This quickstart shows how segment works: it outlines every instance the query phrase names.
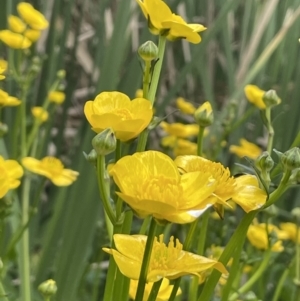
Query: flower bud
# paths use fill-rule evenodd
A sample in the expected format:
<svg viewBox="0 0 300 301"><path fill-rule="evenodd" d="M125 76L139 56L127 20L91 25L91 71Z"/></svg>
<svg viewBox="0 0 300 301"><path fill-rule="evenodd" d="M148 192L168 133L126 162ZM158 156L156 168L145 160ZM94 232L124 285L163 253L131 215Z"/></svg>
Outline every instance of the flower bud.
<svg viewBox="0 0 300 301"><path fill-rule="evenodd" d="M138 53L143 60L146 61L151 61L157 58L158 54L158 47L151 41L147 41L139 47L138 52Z"/></svg>
<svg viewBox="0 0 300 301"><path fill-rule="evenodd" d="M56 282L54 280L50 279L49 279L40 284L38 287L39 292L46 298L48 298L52 296L56 293L57 289Z"/></svg>
<svg viewBox="0 0 300 301"><path fill-rule="evenodd" d="M114 133L112 129L111 128L107 128L100 133L95 136L92 140L92 144L98 156L99 155L106 155L114 151L116 147L116 138Z"/></svg>
<svg viewBox="0 0 300 301"><path fill-rule="evenodd" d="M8 128L7 124L1 123L0 121L0 137L3 137L6 133L7 135L8 129Z"/></svg>
<svg viewBox="0 0 300 301"><path fill-rule="evenodd" d="M294 208L291 212L292 216L298 221L296 222L300 222L300 207L298 207Z"/></svg>
<svg viewBox="0 0 300 301"><path fill-rule="evenodd" d="M278 105L281 103L281 100L278 96L275 90L270 90L266 92L265 92L263 96L263 100L266 106L266 107L270 107Z"/></svg>
<svg viewBox="0 0 300 301"><path fill-rule="evenodd" d="M66 75L66 71L62 69L60 69L59 71L58 69L57 76L59 79L64 79Z"/></svg>
<svg viewBox="0 0 300 301"><path fill-rule="evenodd" d="M195 119L199 126L204 127L210 126L213 122L214 118L212 109L211 105L208 101L204 103L195 111L194 116Z"/></svg>
<svg viewBox="0 0 300 301"><path fill-rule="evenodd" d="M297 147L295 147L285 152L281 157L281 162L286 170L292 170L300 167L300 149Z"/></svg>
<svg viewBox="0 0 300 301"><path fill-rule="evenodd" d="M274 162L272 158L271 157L268 152L263 152L255 161L255 165L259 171L269 172L273 167L274 166Z"/></svg>
<svg viewBox="0 0 300 301"><path fill-rule="evenodd" d="M89 154L86 154L84 151L83 154L84 156L87 161L95 165L96 165L97 159L97 154L95 150L96 149L92 149Z"/></svg>

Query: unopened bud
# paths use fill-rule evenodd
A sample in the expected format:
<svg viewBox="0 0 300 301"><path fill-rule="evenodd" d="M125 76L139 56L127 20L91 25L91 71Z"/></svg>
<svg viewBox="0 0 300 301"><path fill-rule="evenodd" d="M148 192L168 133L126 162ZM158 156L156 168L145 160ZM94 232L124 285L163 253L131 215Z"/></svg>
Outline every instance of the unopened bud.
<svg viewBox="0 0 300 301"><path fill-rule="evenodd" d="M263 152L255 161L255 166L256 166L258 170L268 172L273 168L274 164L274 162L272 158L271 157L268 152Z"/></svg>
<svg viewBox="0 0 300 301"><path fill-rule="evenodd" d="M100 133L95 136L92 140L92 144L98 156L99 155L106 155L112 152L116 149L116 138L114 133L112 129L111 128L107 128Z"/></svg>
<svg viewBox="0 0 300 301"><path fill-rule="evenodd" d="M151 41L147 41L139 47L138 52L138 53L143 60L146 61L151 61L157 58L158 54L158 47Z"/></svg>
<svg viewBox="0 0 300 301"><path fill-rule="evenodd" d="M281 103L281 99L278 96L275 90L270 90L266 92L265 93L263 96L263 100L266 106L266 107L270 107L278 105Z"/></svg>
<svg viewBox="0 0 300 301"><path fill-rule="evenodd" d="M49 279L40 284L38 287L39 292L46 298L46 297L48 298L52 296L56 293L57 289L56 282L54 280L50 279Z"/></svg>
<svg viewBox="0 0 300 301"><path fill-rule="evenodd" d="M7 135L8 129L8 128L7 124L1 123L0 121L0 137L3 137L6 133Z"/></svg>
<svg viewBox="0 0 300 301"><path fill-rule="evenodd" d="M298 221L296 222L300 222L300 207L298 207L294 208L291 212L292 216L296 218L295 219Z"/></svg>
<svg viewBox="0 0 300 301"><path fill-rule="evenodd" d="M208 101L204 103L195 111L194 116L195 119L199 126L204 127L210 126L213 122L214 118L212 109L211 105Z"/></svg>
<svg viewBox="0 0 300 301"><path fill-rule="evenodd" d="M66 71L62 69L57 72L57 77L60 79L64 79L66 75Z"/></svg>
<svg viewBox="0 0 300 301"><path fill-rule="evenodd" d="M283 164L284 168L288 170L292 170L300 167L300 149L297 147L295 147L285 152L281 157L281 163Z"/></svg>

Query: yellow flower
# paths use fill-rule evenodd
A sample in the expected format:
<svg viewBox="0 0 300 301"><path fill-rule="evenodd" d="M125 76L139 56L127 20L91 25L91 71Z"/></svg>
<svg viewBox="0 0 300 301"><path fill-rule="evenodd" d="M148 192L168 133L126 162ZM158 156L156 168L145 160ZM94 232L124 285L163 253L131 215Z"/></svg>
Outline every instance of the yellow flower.
<svg viewBox="0 0 300 301"><path fill-rule="evenodd" d="M67 186L72 184L76 179L79 174L78 172L70 169L65 169L61 161L57 158L48 156L40 160L38 160L32 157L26 157L22 159L22 163L25 168L32 172L46 177L52 181L56 186Z"/></svg>
<svg viewBox="0 0 300 301"><path fill-rule="evenodd" d="M201 203L215 190L215 182L209 174L201 171L182 175L181 176L173 160L163 153L155 151L138 152L131 156L126 156L120 159L114 166L111 171L114 180L121 191L116 193L142 218L150 215L159 220L165 220L176 223L186 223L194 221L207 207Z"/></svg>
<svg viewBox="0 0 300 301"><path fill-rule="evenodd" d="M191 116L196 110L196 109L193 104L187 101L183 98L182 97L178 97L176 101L176 105L178 109L182 112L186 114L190 114Z"/></svg>
<svg viewBox="0 0 300 301"><path fill-rule="evenodd" d="M21 166L17 161L13 160L5 160L1 155L0 157L0 199L6 195L6 194L9 190L17 188L20 184L20 180L19 180L23 175L23 170Z"/></svg>
<svg viewBox="0 0 300 301"><path fill-rule="evenodd" d="M280 233L277 227L273 225L269 224L268 227L266 224L262 223L263 224L251 225L249 226L247 234L247 237L251 244L258 249L262 250L266 250L269 249L269 242L268 231L270 236L272 230L279 238L278 232L280 235ZM282 240L276 240L276 242L271 246L270 246L272 251L275 252L281 252L285 249L282 245Z"/></svg>
<svg viewBox="0 0 300 301"><path fill-rule="evenodd" d="M9 28L10 30L16 33L22 33L24 32L26 28L26 25L19 17L12 15L11 14L8 18L8 22Z"/></svg>
<svg viewBox="0 0 300 301"><path fill-rule="evenodd" d="M8 62L6 60L2 59L0 59L0 68L3 70L2 73L6 71L8 66Z"/></svg>
<svg viewBox="0 0 300 301"><path fill-rule="evenodd" d="M28 38L31 42L35 42L40 38L41 32L41 31L33 29L28 29L24 32L24 36Z"/></svg>
<svg viewBox="0 0 300 301"><path fill-rule="evenodd" d="M287 233L288 237L287 239L289 239L295 242L296 244L296 240L300 245L300 228L297 229L297 225L294 223L287 222L285 223L280 223L280 228ZM297 237L297 231L298 233L298 240Z"/></svg>
<svg viewBox="0 0 300 301"><path fill-rule="evenodd" d="M10 95L6 92L0 89L0 107L9 106L16 106L20 105L21 101L15 97L9 96Z"/></svg>
<svg viewBox="0 0 300 301"><path fill-rule="evenodd" d="M48 119L48 112L41 107L36 106L31 109L33 115L37 120L37 121L41 123L47 121Z"/></svg>
<svg viewBox="0 0 300 301"><path fill-rule="evenodd" d="M206 101L195 111L194 116L195 120L199 126L204 127L210 126L213 122L214 119L213 112L211 105L208 101Z"/></svg>
<svg viewBox="0 0 300 301"><path fill-rule="evenodd" d="M33 29L38 30L42 30L46 29L49 25L49 24L44 15L34 8L30 3L25 2L21 2L17 5L17 9L19 14L26 23Z"/></svg>
<svg viewBox="0 0 300 301"><path fill-rule="evenodd" d="M173 287L174 286L169 284L169 280L165 278L163 278L163 280L156 298L156 301L168 301L170 297ZM135 299L137 290L138 282L138 280L132 280L131 278L129 290L129 295L131 299ZM143 297L143 301L147 301L151 291L153 284L153 282L148 282L145 287L145 289ZM182 294L181 293L181 289L179 288L176 295Z"/></svg>
<svg viewBox="0 0 300 301"><path fill-rule="evenodd" d="M265 91L260 89L258 86L254 85L246 85L244 89L245 94L249 102L253 104L260 109L265 109L266 107L266 106L263 100L263 96L265 93Z"/></svg>
<svg viewBox="0 0 300 301"><path fill-rule="evenodd" d="M52 102L56 104L62 104L64 102L65 98L65 93L60 91L50 91L48 94L48 98L50 102Z"/></svg>
<svg viewBox="0 0 300 301"><path fill-rule="evenodd" d="M176 136L177 137L184 138L192 136L196 136L199 132L199 126L196 124L190 124L174 123L170 124L166 122L162 121L160 124L160 125L163 129L166 132L170 135Z"/></svg>
<svg viewBox="0 0 300 301"><path fill-rule="evenodd" d="M159 235L159 239L154 240L148 271L147 282L156 282L163 278L174 279L186 275L194 275L199 277L201 273L211 268L214 268L227 275L227 271L223 265L223 264L217 261L182 250L182 245L177 238L175 243L172 236L167 246L163 241L163 235ZM103 250L113 256L122 274L131 279L138 280L139 278L147 236L141 235L134 235L114 234L114 240L116 249L103 248Z"/></svg>
<svg viewBox="0 0 300 301"><path fill-rule="evenodd" d="M192 142L188 140L180 138L179 137L173 151L176 158L178 156L189 155L197 155L197 147L198 149L197 143Z"/></svg>
<svg viewBox="0 0 300 301"><path fill-rule="evenodd" d="M230 172L228 168L226 168L220 163L213 162L199 156L180 156L175 159L176 164L182 173L186 173L201 172L210 173L217 183L216 187L212 194L207 198L206 203L209 204L213 204L228 205L227 201L232 198L232 200L243 208L243 210L247 212L261 208L266 203L266 193L258 187L257 179L253 176L249 175L241 176L236 179L230 176Z"/></svg>
<svg viewBox="0 0 300 301"><path fill-rule="evenodd" d="M136 98L131 101L127 95L119 92L102 92L96 97L94 101L87 101L84 107L84 113L93 130L98 133L107 128L112 128L116 136L116 138L122 141L128 141L138 136L150 123L153 114L151 102L143 98Z"/></svg>
<svg viewBox="0 0 300 301"><path fill-rule="evenodd" d="M203 31L207 28L200 24L189 24L184 21L179 15L173 14L169 7L168 7L166 3L160 0L136 0L140 7L145 17L148 21L148 26L151 33L156 34L167 35L168 40L173 40L183 38L190 42L195 44L200 43L202 37L197 33Z"/></svg>
<svg viewBox="0 0 300 301"><path fill-rule="evenodd" d="M25 49L30 47L31 46L31 42L29 39L22 35L17 33L15 33L9 30L1 30L0 33L0 40L10 47L16 49Z"/></svg>
<svg viewBox="0 0 300 301"><path fill-rule="evenodd" d="M245 157L246 156L252 159L256 159L262 152L262 149L255 144L252 143L243 138L238 142L240 142L240 146L235 145L231 145L229 151L230 149L230 152L236 155L241 158Z"/></svg>

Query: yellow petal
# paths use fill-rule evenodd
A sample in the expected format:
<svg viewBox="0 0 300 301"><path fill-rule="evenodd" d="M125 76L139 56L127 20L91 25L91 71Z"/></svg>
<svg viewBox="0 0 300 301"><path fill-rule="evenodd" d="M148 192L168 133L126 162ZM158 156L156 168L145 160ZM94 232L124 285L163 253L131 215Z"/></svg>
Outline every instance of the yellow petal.
<svg viewBox="0 0 300 301"><path fill-rule="evenodd" d="M244 89L245 94L249 102L253 104L259 108L260 109L265 109L266 107L266 106L263 100L263 96L265 93L265 91L260 89L260 88L255 85L246 85Z"/></svg>
<svg viewBox="0 0 300 301"><path fill-rule="evenodd" d="M20 34L12 32L13 31L7 30L1 30L0 33L0 40L10 47L16 49L25 49L30 47L31 45L31 41L26 37Z"/></svg>

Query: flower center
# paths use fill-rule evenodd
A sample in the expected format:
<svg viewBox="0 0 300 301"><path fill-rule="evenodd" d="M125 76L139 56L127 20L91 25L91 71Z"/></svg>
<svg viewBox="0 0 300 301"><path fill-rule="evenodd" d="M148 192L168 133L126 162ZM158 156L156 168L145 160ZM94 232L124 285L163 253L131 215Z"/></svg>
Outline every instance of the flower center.
<svg viewBox="0 0 300 301"><path fill-rule="evenodd" d="M163 241L163 235L162 233L159 237L159 242L157 239L155 242L153 248L151 257L150 270L166 270L171 269L175 265L177 260L182 256L182 249L183 245L180 243L178 239L176 239L176 243L174 242L174 238L172 235L168 244L167 246Z"/></svg>
<svg viewBox="0 0 300 301"><path fill-rule="evenodd" d="M60 174L64 167L60 160L54 157L47 156L49 157L46 157L41 160L41 164L42 168L46 170L51 173L53 173Z"/></svg>
<svg viewBox="0 0 300 301"><path fill-rule="evenodd" d="M166 203L169 202L175 203L179 199L182 194L182 187L178 184L176 180L165 177L161 175L146 181L139 187L139 194L142 199L154 200L164 202Z"/></svg>

